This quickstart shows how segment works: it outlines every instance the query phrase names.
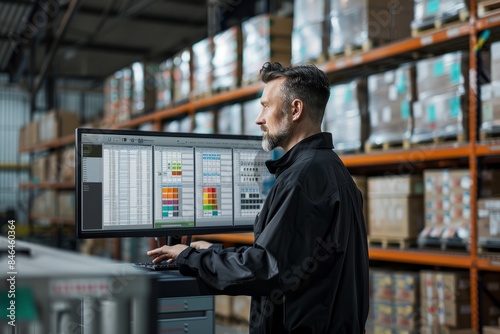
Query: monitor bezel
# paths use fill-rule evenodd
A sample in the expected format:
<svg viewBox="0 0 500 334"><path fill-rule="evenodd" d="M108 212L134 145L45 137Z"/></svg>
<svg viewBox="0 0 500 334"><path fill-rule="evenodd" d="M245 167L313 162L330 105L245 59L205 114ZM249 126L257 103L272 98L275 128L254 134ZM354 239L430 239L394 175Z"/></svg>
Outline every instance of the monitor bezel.
<svg viewBox="0 0 500 334"><path fill-rule="evenodd" d="M107 129L85 128L76 128L75 131L75 228L75 237L78 239L111 238L144 237L159 237L180 236L210 234L224 234L249 232L253 231L253 224L246 225L207 227L202 226L192 227L156 229L152 228L137 230L112 230L86 231L82 229L82 223L81 218L82 210L81 199L82 201L81 186L82 175L81 162L81 143L83 134L98 134L150 136L158 136L209 139L247 140L258 141L262 140L262 136L246 135L222 134L210 134L188 133L181 132L177 133L154 131L131 130L125 129Z"/></svg>

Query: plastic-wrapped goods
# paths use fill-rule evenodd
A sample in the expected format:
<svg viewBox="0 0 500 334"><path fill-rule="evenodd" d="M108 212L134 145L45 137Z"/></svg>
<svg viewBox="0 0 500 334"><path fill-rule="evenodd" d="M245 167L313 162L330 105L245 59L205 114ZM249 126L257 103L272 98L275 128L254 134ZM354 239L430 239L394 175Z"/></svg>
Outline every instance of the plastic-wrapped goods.
<svg viewBox="0 0 500 334"><path fill-rule="evenodd" d="M497 135L500 134L500 81L497 81L490 84L483 85L481 88L481 105L482 109L480 129L481 135L484 136L491 134Z"/></svg>
<svg viewBox="0 0 500 334"><path fill-rule="evenodd" d="M178 53L173 59L173 102L182 102L188 99L190 95L190 88L191 90L190 79L191 74L190 65L190 57L191 59L190 51L187 49Z"/></svg>
<svg viewBox="0 0 500 334"><path fill-rule="evenodd" d="M192 132L193 126L193 118L189 115L188 115L180 120L179 121L179 132L189 133Z"/></svg>
<svg viewBox="0 0 500 334"><path fill-rule="evenodd" d="M173 78L172 77L173 61L170 59L164 61L159 64L158 70L155 75L155 79L157 88L156 101L156 109L162 109L167 107L171 105L172 101Z"/></svg>
<svg viewBox="0 0 500 334"><path fill-rule="evenodd" d="M131 111L131 115L139 115L144 113L153 111L155 107L156 91L156 85L154 76L155 74L157 65L153 63L134 62L131 66L132 82Z"/></svg>
<svg viewBox="0 0 500 334"><path fill-rule="evenodd" d="M166 132L170 132L175 133L180 132L180 121L178 120L167 121L163 126L163 131Z"/></svg>
<svg viewBox="0 0 500 334"><path fill-rule="evenodd" d="M439 95L433 96L413 103L414 125L413 133L411 137L411 142L424 142L439 138L457 138L460 142L467 138L468 130L468 99L464 91L453 91Z"/></svg>
<svg viewBox="0 0 500 334"><path fill-rule="evenodd" d="M489 247L500 248L500 198L491 198L478 199L478 242L480 247Z"/></svg>
<svg viewBox="0 0 500 334"><path fill-rule="evenodd" d="M119 98L118 109L118 113L115 118L115 122L119 123L124 122L129 120L131 116L132 92L132 73L131 68L127 67L120 71L121 75L118 80L118 94Z"/></svg>
<svg viewBox="0 0 500 334"><path fill-rule="evenodd" d="M419 29L434 26L435 22L438 21L443 22L452 20L461 16L462 15L468 16L468 12L467 1L463 0L414 0L414 18L411 25L413 29Z"/></svg>
<svg viewBox="0 0 500 334"><path fill-rule="evenodd" d="M496 81L500 81L500 42L496 42L491 44L491 80L492 82Z"/></svg>
<svg viewBox="0 0 500 334"><path fill-rule="evenodd" d="M450 91L450 89L457 89L468 85L469 60L467 52L457 51L440 56L418 61L417 64L417 84L418 98L421 100L434 95L438 95L442 93Z"/></svg>
<svg viewBox="0 0 500 334"><path fill-rule="evenodd" d="M326 18L326 0L294 0L294 10L293 27L294 29L308 25L312 23L324 22Z"/></svg>
<svg viewBox="0 0 500 334"><path fill-rule="evenodd" d="M241 29L235 26L217 34L213 37L214 49L214 53L212 61L213 69L213 78L212 89L216 91L223 89L235 88L239 86L241 75L241 50L242 46L241 37Z"/></svg>
<svg viewBox="0 0 500 334"><path fill-rule="evenodd" d="M417 62L417 81L418 101L413 104L414 128L411 141L415 142L428 141L440 138L455 138L463 140L467 138L468 131L468 94L466 90L468 86L468 54L459 51L428 59Z"/></svg>
<svg viewBox="0 0 500 334"><path fill-rule="evenodd" d="M228 105L223 107L219 109L217 117L217 127L218 133L223 134L234 134L238 135L242 134L242 108L241 104L237 103L238 104Z"/></svg>
<svg viewBox="0 0 500 334"><path fill-rule="evenodd" d="M324 57L324 25L323 21L318 23L314 23L297 28L294 28L292 35L292 63L295 64L303 63L309 61L315 61Z"/></svg>
<svg viewBox="0 0 500 334"><path fill-rule="evenodd" d="M193 79L192 83L193 87L192 91L192 95L196 97L211 92L212 70L212 64L213 44L211 38L206 38L192 45L192 75Z"/></svg>
<svg viewBox="0 0 500 334"><path fill-rule="evenodd" d="M260 103L260 98L247 101L242 104L243 114L243 135L254 135L261 136L262 132L259 125L256 124L255 121L258 116L260 112L262 107Z"/></svg>
<svg viewBox="0 0 500 334"><path fill-rule="evenodd" d="M267 15L261 15L252 18L242 23L243 52L242 69L242 79L244 83L251 83L258 80L261 67L266 62L278 62L285 66L290 65L291 51L291 42L292 18L284 18L274 17Z"/></svg>
<svg viewBox="0 0 500 334"><path fill-rule="evenodd" d="M368 124L367 117L367 102L366 81L359 79L345 84L335 85L330 87L331 95L325 111L323 123L324 130L333 133L335 150L343 152L350 152L360 150L367 137L367 128Z"/></svg>
<svg viewBox="0 0 500 334"><path fill-rule="evenodd" d="M344 52L347 46L357 48L364 48L369 49L374 44L382 44L406 38L411 36L411 29L408 23L413 17L413 4L411 0L390 1L382 0L330 0L330 35L329 54L336 54Z"/></svg>
<svg viewBox="0 0 500 334"><path fill-rule="evenodd" d="M194 126L193 133L197 133L212 134L215 132L214 128L215 113L212 111L204 111L202 112L197 112L194 117Z"/></svg>
<svg viewBox="0 0 500 334"><path fill-rule="evenodd" d="M368 139L369 143L377 145L385 143L400 143L410 139L412 130L412 104L415 99L415 74L414 67L408 65L397 69L378 74L368 76L368 98L369 104L368 108L370 117L370 135Z"/></svg>
<svg viewBox="0 0 500 334"><path fill-rule="evenodd" d="M118 113L119 97L118 82L121 74L119 70L105 79L104 88L104 117L112 117Z"/></svg>

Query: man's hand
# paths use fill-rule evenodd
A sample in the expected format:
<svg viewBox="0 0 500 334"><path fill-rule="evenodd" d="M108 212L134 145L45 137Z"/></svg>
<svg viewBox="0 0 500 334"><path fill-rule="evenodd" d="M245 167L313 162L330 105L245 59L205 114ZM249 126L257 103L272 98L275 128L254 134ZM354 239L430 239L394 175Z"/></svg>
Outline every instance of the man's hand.
<svg viewBox="0 0 500 334"><path fill-rule="evenodd" d="M207 241L203 241L199 240L201 241L195 241L190 244L190 247L195 248L197 250L208 249L211 245L212 247L212 243L206 242Z"/></svg>
<svg viewBox="0 0 500 334"><path fill-rule="evenodd" d="M163 246L161 247L147 252L147 255L153 258L152 262L156 264L163 261L172 262L177 259L178 255L189 246L181 244L176 244L178 245L168 246Z"/></svg>

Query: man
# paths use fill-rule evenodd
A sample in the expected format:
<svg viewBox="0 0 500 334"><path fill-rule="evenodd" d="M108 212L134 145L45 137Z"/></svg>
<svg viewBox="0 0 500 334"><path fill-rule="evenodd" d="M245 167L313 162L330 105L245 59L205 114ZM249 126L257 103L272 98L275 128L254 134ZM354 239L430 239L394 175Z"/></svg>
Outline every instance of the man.
<svg viewBox="0 0 500 334"><path fill-rule="evenodd" d="M281 159L266 162L268 169L277 179L256 219L254 228L255 240L252 246L226 249L206 242L193 242L190 247L183 245L165 246L148 252L155 262L177 260L181 273L196 276L223 294L252 295L250 322L250 333L349 333L363 333L368 311L368 259L366 233L360 193L347 170L334 151L331 134L321 132L321 123L330 93L329 82L324 73L312 65L289 67L267 63L261 69L261 78L266 85L261 99L262 109L256 120L263 133L263 148L268 151L280 146L287 152Z"/></svg>

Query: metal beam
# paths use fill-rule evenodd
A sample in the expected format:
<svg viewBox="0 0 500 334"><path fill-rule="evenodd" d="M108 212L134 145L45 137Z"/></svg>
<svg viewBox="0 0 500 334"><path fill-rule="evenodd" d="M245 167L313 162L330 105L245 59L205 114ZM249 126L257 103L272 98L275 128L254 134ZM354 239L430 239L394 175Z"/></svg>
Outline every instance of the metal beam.
<svg viewBox="0 0 500 334"><path fill-rule="evenodd" d="M75 47L81 50L97 51L117 53L136 55L143 55L149 52L149 48L144 48L132 47L124 45L116 45L92 43L79 45L77 40L66 40L59 46L70 49L76 45L78 45L79 46Z"/></svg>
<svg viewBox="0 0 500 334"><path fill-rule="evenodd" d="M72 19L77 11L80 4L80 0L72 0L69 5L67 10L56 33L55 39L43 60L41 69L40 74L35 82L35 84L32 93L35 96L39 90L47 74L49 68L53 60L57 50L60 44L63 39L70 24Z"/></svg>
<svg viewBox="0 0 500 334"><path fill-rule="evenodd" d="M181 27L193 27L195 28L206 27L206 20L201 20L192 21L194 20L184 19L180 18L173 15L168 16L164 15L160 16L152 15L138 15L132 16L128 15L124 17L123 13L115 10L109 12L108 16L108 20L125 19L138 22L151 23L156 23L164 25L173 25ZM95 16L101 16L104 10L101 8L89 6L82 6L79 10L79 14L85 14Z"/></svg>

